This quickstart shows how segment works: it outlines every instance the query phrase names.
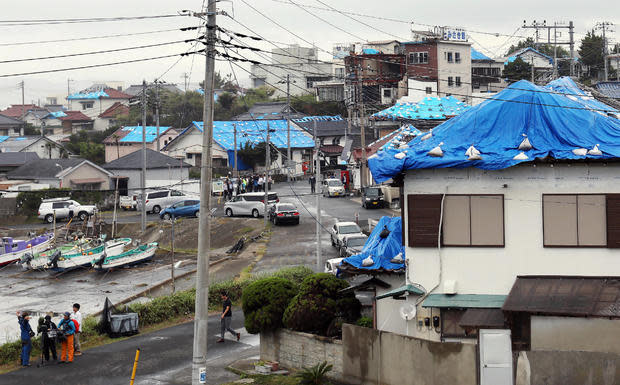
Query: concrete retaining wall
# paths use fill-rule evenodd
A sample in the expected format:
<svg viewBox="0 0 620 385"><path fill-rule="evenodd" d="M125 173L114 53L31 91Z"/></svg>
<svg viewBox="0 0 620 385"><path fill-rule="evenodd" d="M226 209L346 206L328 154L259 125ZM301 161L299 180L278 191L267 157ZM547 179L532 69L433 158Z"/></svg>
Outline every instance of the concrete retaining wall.
<svg viewBox="0 0 620 385"><path fill-rule="evenodd" d="M330 377L341 382L343 378L343 360L342 341L305 333L297 332L285 329L280 329L272 333L261 333L260 338L260 354L261 360L277 361L282 366L287 368L300 369L310 367L325 361L333 366Z"/></svg>
<svg viewBox="0 0 620 385"><path fill-rule="evenodd" d="M455 343L441 343L418 339L412 337L344 324L343 329L343 376L344 381L351 384L412 385L441 385L448 384L477 385L477 354L475 345Z"/></svg>

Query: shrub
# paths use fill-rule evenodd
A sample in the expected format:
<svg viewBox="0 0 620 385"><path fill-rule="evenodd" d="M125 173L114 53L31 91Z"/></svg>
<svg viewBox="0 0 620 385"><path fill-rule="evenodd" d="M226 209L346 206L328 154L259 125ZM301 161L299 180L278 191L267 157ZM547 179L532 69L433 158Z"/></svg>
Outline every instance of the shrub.
<svg viewBox="0 0 620 385"><path fill-rule="evenodd" d="M325 335L333 322L337 317L347 321L353 322L359 318L361 305L352 292L343 294L341 290L349 286L347 282L327 273L318 273L307 277L301 284L299 292L293 299L285 310L283 320L285 326L293 330L316 333Z"/></svg>
<svg viewBox="0 0 620 385"><path fill-rule="evenodd" d="M216 307L222 304L221 296L223 293L227 293L231 301L235 302L241 299L243 289L248 283L244 281L239 281L230 279L232 280L223 281L210 285L209 290L209 305L215 307Z"/></svg>
<svg viewBox="0 0 620 385"><path fill-rule="evenodd" d="M325 361L310 368L305 368L294 376L299 379L299 385L327 385L330 383L327 379L327 373L332 370L333 366Z"/></svg>
<svg viewBox="0 0 620 385"><path fill-rule="evenodd" d="M245 318L245 328L249 333L254 334L266 331L270 331L282 327L282 317L285 309L290 301L296 293L295 285L290 281L286 279L278 277L260 279L248 285L243 292L242 300L243 304L242 307Z"/></svg>
<svg viewBox="0 0 620 385"><path fill-rule="evenodd" d="M286 268L275 272L271 275L274 277L278 277L286 279L290 281L296 285L300 285L305 278L313 274L313 270L305 266L298 266L296 267Z"/></svg>
<svg viewBox="0 0 620 385"><path fill-rule="evenodd" d="M356 325L361 327L372 328L373 326L373 322L372 318L364 316L362 317L361 317L356 321Z"/></svg>
<svg viewBox="0 0 620 385"><path fill-rule="evenodd" d="M195 309L195 290L189 290L187 291L178 292L168 296L156 298L147 303L141 303L130 305L129 308L131 312L138 313L141 325L146 326L162 322L179 315L187 315L193 313Z"/></svg>
<svg viewBox="0 0 620 385"><path fill-rule="evenodd" d="M21 341L20 340L12 342L6 343L0 346L0 364L4 365L5 364L9 364L13 362L20 357L21 349Z"/></svg>

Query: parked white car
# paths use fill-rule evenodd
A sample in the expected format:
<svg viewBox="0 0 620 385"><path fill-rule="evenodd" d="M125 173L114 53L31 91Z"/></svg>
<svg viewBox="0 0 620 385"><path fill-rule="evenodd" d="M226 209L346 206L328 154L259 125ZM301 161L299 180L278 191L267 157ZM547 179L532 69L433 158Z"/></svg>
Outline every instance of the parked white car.
<svg viewBox="0 0 620 385"><path fill-rule="evenodd" d="M345 196L345 189L343 183L338 179L332 178L328 178L323 181L322 186L322 192L323 196L331 197L336 196Z"/></svg>
<svg viewBox="0 0 620 385"><path fill-rule="evenodd" d="M65 219L74 216L78 217L82 221L86 220L89 216L93 215L98 211L95 205L83 205L76 201L67 197L65 198L55 198L43 200L38 209L38 218L43 220L48 223L54 223L54 213L57 220L58 219Z"/></svg>
<svg viewBox="0 0 620 385"><path fill-rule="evenodd" d="M326 261L324 271L326 273L336 275L338 271L338 269L341 263L344 258L334 258Z"/></svg>
<svg viewBox="0 0 620 385"><path fill-rule="evenodd" d="M175 190L158 190L147 192L146 201L146 212L157 214L163 209L180 201L190 199L199 199L198 195L191 195ZM142 202L141 197L137 197L137 206L138 210L142 210Z"/></svg>
<svg viewBox="0 0 620 385"><path fill-rule="evenodd" d="M257 218L264 215L264 200L265 194L262 192L253 192L251 193L239 194L224 204L224 213L229 217L240 215L250 215ZM268 205L272 205L280 201L276 192L269 192L268 199Z"/></svg>
<svg viewBox="0 0 620 385"><path fill-rule="evenodd" d="M355 234L361 236L363 234L359 226L354 222L337 222L331 230L331 245L339 249L341 247L342 243L344 237Z"/></svg>
<svg viewBox="0 0 620 385"><path fill-rule="evenodd" d="M120 196L119 201L119 207L123 209L124 210L136 210L137 208L138 200L138 196L136 195L132 195L130 196Z"/></svg>

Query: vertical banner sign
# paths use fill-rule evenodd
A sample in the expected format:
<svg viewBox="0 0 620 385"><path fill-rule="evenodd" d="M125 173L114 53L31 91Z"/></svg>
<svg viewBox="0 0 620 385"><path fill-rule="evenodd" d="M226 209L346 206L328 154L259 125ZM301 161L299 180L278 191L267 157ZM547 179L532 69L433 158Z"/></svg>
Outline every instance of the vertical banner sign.
<svg viewBox="0 0 620 385"><path fill-rule="evenodd" d="M206 382L206 368L200 368L199 373L199 381L201 384L205 384Z"/></svg>

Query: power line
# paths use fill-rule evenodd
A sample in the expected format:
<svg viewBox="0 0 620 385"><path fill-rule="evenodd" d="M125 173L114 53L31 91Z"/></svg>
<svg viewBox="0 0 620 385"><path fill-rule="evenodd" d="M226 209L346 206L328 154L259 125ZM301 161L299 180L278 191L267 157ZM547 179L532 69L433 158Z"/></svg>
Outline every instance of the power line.
<svg viewBox="0 0 620 385"><path fill-rule="evenodd" d="M187 42L191 42L193 40L179 40L177 41L169 42L152 44L133 47L128 47L124 48L94 51L72 54L57 55L53 56L31 58L27 58L6 60L1 60L0 64L31 61L46 60L61 58L83 56L99 54L105 53L118 52L130 50L140 49L163 46Z"/></svg>
<svg viewBox="0 0 620 385"><path fill-rule="evenodd" d="M22 42L8 43L0 43L0 46L11 46L32 45L65 42L80 41L102 39L119 37L123 37L145 35L161 33L176 31L183 31L187 28L174 28L172 29L168 29L142 32L122 34L118 34L98 36L64 39L51 40L33 41ZM189 28L198 28L196 27L186 27Z"/></svg>
<svg viewBox="0 0 620 385"><path fill-rule="evenodd" d="M159 19L163 18L186 17L189 15L171 14L165 15L139 16L106 17L102 18L79 18L57 19L33 19L11 20L0 20L0 26L21 26L44 25L67 24L87 23L106 22L137 20Z"/></svg>

